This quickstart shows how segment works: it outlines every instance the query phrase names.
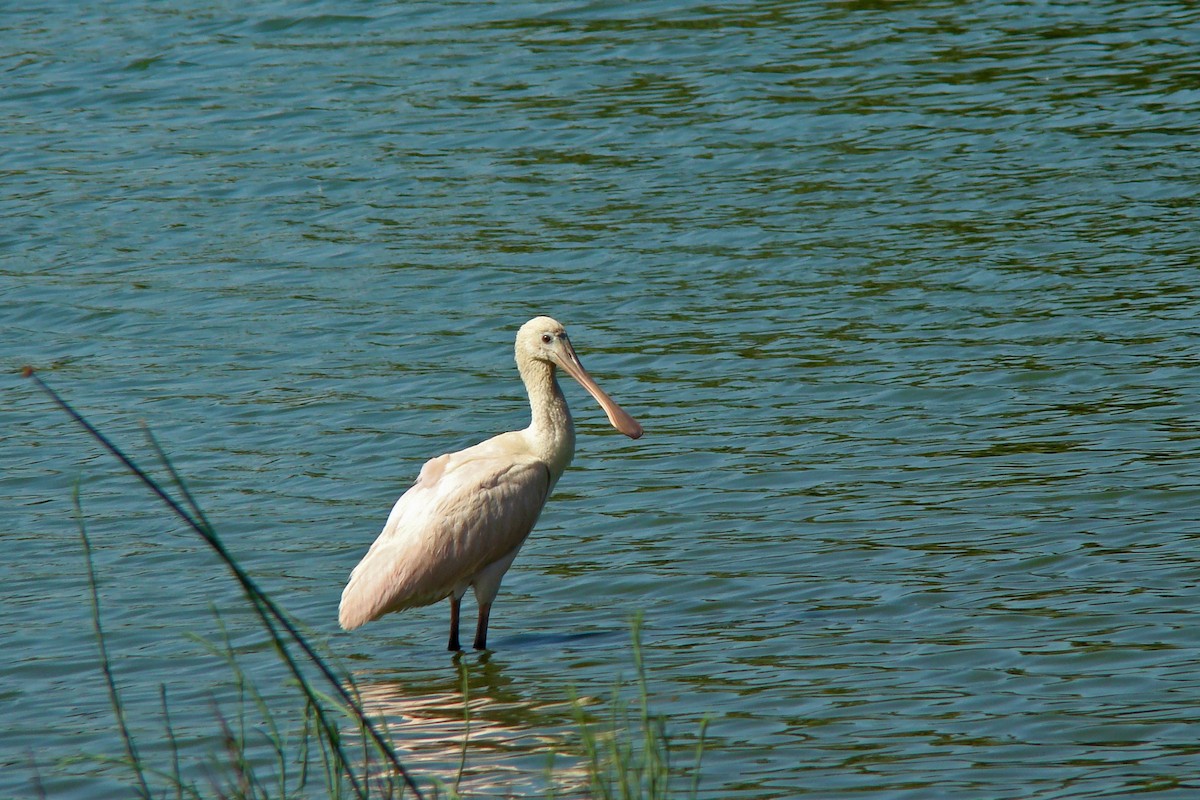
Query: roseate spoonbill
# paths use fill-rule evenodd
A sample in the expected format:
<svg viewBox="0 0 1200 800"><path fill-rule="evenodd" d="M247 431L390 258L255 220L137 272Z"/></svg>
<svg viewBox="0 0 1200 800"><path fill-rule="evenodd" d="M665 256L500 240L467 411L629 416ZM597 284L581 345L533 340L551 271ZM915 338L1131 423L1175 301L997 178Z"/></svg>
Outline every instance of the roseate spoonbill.
<svg viewBox="0 0 1200 800"><path fill-rule="evenodd" d="M636 440L644 429L597 385L580 363L562 324L542 315L521 326L516 338L515 359L530 400L533 420L526 429L501 434L460 452L441 455L425 463L417 480L396 502L380 535L352 573L340 599L339 622L348 631L388 613L450 599L449 650L459 650L460 603L468 587L473 587L479 610L474 647L485 650L489 614L502 579L537 520L552 489L574 455L575 436L571 415L556 376L556 367L567 371L598 401L614 428Z"/></svg>

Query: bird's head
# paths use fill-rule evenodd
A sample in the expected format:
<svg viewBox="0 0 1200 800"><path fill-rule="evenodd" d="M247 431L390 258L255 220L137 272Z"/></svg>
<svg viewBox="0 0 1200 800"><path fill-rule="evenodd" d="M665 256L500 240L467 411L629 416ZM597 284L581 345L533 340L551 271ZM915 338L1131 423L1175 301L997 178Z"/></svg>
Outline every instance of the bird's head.
<svg viewBox="0 0 1200 800"><path fill-rule="evenodd" d="M583 367L569 340L564 325L549 317L539 315L523 325L517 334L515 352L518 365L524 373L526 363L540 362L561 368L582 385L600 404L613 427L631 438L639 438L643 432L641 425L628 414L601 389Z"/></svg>

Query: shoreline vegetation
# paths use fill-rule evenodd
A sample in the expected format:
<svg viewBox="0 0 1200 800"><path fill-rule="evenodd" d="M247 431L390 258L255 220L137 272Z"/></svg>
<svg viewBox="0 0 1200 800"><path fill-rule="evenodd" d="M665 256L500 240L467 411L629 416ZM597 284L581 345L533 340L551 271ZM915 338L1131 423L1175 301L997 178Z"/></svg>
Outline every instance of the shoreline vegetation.
<svg viewBox="0 0 1200 800"><path fill-rule="evenodd" d="M131 732L105 630L90 539L77 483L72 499L86 568L92 624L102 672L124 756L93 759L101 765L123 771L133 795L143 800L224 798L278 800L295 797L451 799L472 797L460 790L471 740L469 667L456 658L462 684L463 735L456 775L416 777L401 759L399 746L384 716L371 714L349 670L342 668L326 646L302 628L244 569L225 546L181 476L148 428L142 429L154 457L169 478L169 484L159 481L83 416L29 366L22 372L214 551L236 581L288 676L287 686L296 701L290 709L273 708L238 659L238 652L220 614L213 609L221 642L200 641L210 657L227 669L231 700L224 706L213 699L213 752L207 754L200 779L184 755L171 716L171 704L165 686L158 690L167 757L150 761ZM635 701L625 700L619 680L604 714L589 711L584 701L571 692L571 709L579 740L571 756L581 760L585 777L576 796L609 800L659 799L698 796L707 719L700 722L694 757L685 764L672 763L673 744L664 718L652 712L644 665L640 617L633 620L631 642L636 691ZM37 796L48 797L39 776L34 780ZM547 781L546 797L556 797L553 781Z"/></svg>

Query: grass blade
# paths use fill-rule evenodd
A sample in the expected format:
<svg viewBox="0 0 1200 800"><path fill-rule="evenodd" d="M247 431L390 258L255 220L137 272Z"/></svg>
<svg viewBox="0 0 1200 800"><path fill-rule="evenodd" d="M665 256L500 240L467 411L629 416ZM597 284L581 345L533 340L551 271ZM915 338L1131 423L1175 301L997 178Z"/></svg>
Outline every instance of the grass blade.
<svg viewBox="0 0 1200 800"><path fill-rule="evenodd" d="M121 736L128 760L136 778L138 796L146 800L151 800L151 793L139 759L135 743L129 729L108 652L101 617L100 604L90 540L88 536L80 502L79 487L77 482L73 494L73 501L86 563L88 584L90 589L91 615L99 652L101 665L114 715L117 721Z"/></svg>
<svg viewBox="0 0 1200 800"><path fill-rule="evenodd" d="M337 764L361 800L366 800L369 790L359 781L341 744L340 735L288 647L288 641L292 641L332 687L336 695L370 737L376 749L418 800L423 797L412 776L403 765L394 749L347 690L340 679L288 616L256 583L229 552L186 489L180 489L193 511L186 509L165 488L47 384L32 368L27 366L22 370L40 389L167 506L178 517L202 538L225 564L241 587L267 630L277 653L288 668L312 707L323 736L332 747ZM155 442L155 450L162 456L173 479L182 484L178 474ZM143 796L149 800L148 788Z"/></svg>

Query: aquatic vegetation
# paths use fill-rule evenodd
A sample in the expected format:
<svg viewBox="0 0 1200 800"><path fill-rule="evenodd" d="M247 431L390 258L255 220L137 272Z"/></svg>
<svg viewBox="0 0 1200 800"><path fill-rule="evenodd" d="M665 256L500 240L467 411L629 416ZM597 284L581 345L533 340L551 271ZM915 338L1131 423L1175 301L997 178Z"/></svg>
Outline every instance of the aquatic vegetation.
<svg viewBox="0 0 1200 800"><path fill-rule="evenodd" d="M672 780L678 771L671 763L672 744L665 719L652 711L641 642L641 617L633 622L632 645L637 695L633 708L621 695L618 688L609 704L609 713L604 724L588 722L584 705L577 701L573 705L587 758L591 797L607 800L654 800L680 796L695 797L698 791L707 720L701 721L689 791L686 796L673 789Z"/></svg>

